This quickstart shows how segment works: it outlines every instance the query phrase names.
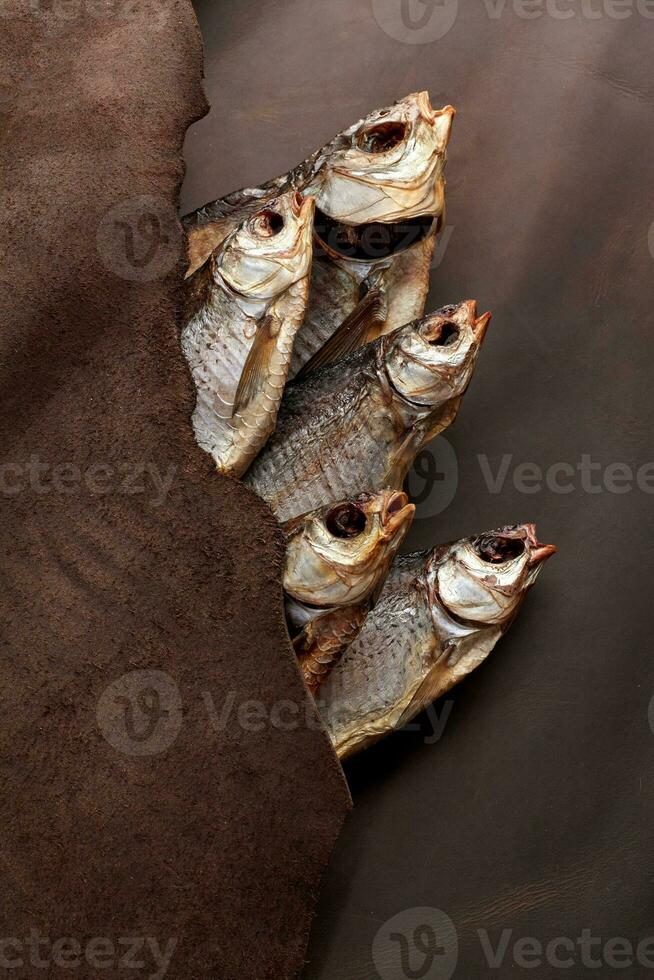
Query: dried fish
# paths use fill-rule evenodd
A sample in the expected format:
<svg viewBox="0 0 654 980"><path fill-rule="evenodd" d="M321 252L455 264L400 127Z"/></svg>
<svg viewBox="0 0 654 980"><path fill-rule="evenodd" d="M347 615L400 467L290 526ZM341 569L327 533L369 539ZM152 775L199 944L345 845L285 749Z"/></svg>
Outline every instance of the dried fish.
<svg viewBox="0 0 654 980"><path fill-rule="evenodd" d="M187 283L187 319L182 334L182 348L188 360L197 389L197 401L192 423L198 444L212 455L219 470L239 478L259 451L274 428L277 411L287 377L294 339L306 311L312 255L311 237L314 202L292 191L273 200L263 209L249 216L221 245Z"/></svg>
<svg viewBox="0 0 654 980"><path fill-rule="evenodd" d="M557 550L553 545L539 544L534 524L523 524L503 528L427 551L396 559L381 596L358 636L320 690L319 707L338 754L343 758L363 749L412 720L425 707L460 681L486 659L517 613L528 589L532 586L545 560Z"/></svg>
<svg viewBox="0 0 654 980"><path fill-rule="evenodd" d="M364 487L374 492L385 487L401 489L410 465L422 446L453 421L471 376L491 314L477 317L476 303L470 300L455 306L448 306L372 342L336 362L288 385L279 410L276 431L243 479L270 504L280 520L286 520L329 502L355 495Z"/></svg>
<svg viewBox="0 0 654 980"><path fill-rule="evenodd" d="M289 627L294 635L294 645L307 686L314 693L348 646L357 636L383 585L391 563L412 521L415 509L403 492L385 490L375 494L365 493L298 517L282 526L288 543L283 581Z"/></svg>
<svg viewBox="0 0 654 980"><path fill-rule="evenodd" d="M444 169L454 110L450 105L434 111L426 91L409 96L360 120L287 174L260 187L242 190L205 206L184 219L188 237L189 273L195 271L246 213L261 207L270 197L290 188L316 197L316 250L309 307L295 347L290 373L291 378L313 358L312 367L318 366L423 314L427 294L430 263L438 229L444 221ZM339 333L329 348L322 350L338 329Z"/></svg>

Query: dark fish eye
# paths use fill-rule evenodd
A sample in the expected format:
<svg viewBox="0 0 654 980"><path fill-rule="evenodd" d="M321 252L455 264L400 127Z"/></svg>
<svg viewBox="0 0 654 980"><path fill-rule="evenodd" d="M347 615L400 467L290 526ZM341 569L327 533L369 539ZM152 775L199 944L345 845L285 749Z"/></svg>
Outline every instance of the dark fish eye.
<svg viewBox="0 0 654 980"><path fill-rule="evenodd" d="M353 538L362 533L366 525L366 515L359 507L350 503L344 503L336 506L329 511L325 519L325 525L328 531L335 537L343 539Z"/></svg>
<svg viewBox="0 0 654 980"><path fill-rule="evenodd" d="M478 555L485 561L492 564L499 564L509 560L517 558L522 555L525 549L524 542L520 539L495 536L487 536L478 538L473 541L473 546Z"/></svg>
<svg viewBox="0 0 654 980"><path fill-rule="evenodd" d="M284 219L279 213L272 210L266 210L257 214L254 220L254 226L256 233L263 237L272 237L278 234L284 228Z"/></svg>
<svg viewBox="0 0 654 980"><path fill-rule="evenodd" d="M444 317L451 317L457 309L456 305L452 304L441 307L436 313Z"/></svg>
<svg viewBox="0 0 654 980"><path fill-rule="evenodd" d="M385 152L395 147L405 139L407 127L405 123L389 121L377 124L363 131L358 140L359 147L366 152L375 154Z"/></svg>
<svg viewBox="0 0 654 980"><path fill-rule="evenodd" d="M432 346L449 346L456 341L459 335L459 329L455 323L445 320L440 325L440 329L437 334L430 338L429 343Z"/></svg>

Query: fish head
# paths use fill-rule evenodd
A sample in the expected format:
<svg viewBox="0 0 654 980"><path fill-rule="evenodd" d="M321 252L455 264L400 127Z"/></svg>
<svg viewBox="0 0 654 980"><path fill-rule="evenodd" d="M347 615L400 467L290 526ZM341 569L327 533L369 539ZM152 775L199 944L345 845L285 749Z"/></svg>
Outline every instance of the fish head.
<svg viewBox="0 0 654 980"><path fill-rule="evenodd" d="M367 493L323 507L288 522L283 526L287 541L286 561L283 582L285 592L295 600L321 608L360 602L370 597L381 582L412 521L415 509L404 492L392 490L384 490L377 493Z"/></svg>
<svg viewBox="0 0 654 980"><path fill-rule="evenodd" d="M444 170L447 146L455 111L451 105L434 111L427 92L413 93L389 107L377 110L342 133L318 152L314 161L314 176L306 185L306 192L315 195L317 208L331 219L350 225L378 222L388 223L425 215L441 216L444 208Z"/></svg>
<svg viewBox="0 0 654 980"><path fill-rule="evenodd" d="M527 591L534 583L545 561L556 552L556 546L539 544L534 524L519 524L501 528L478 536L462 539L436 554L430 560L427 578L431 601L438 603L457 619L472 623L507 628L518 610Z"/></svg>
<svg viewBox="0 0 654 980"><path fill-rule="evenodd" d="M385 341L384 359L391 384L404 399L414 405L434 408L463 394L470 380L491 316L489 312L478 318L475 300L469 300L456 305L446 306L389 334Z"/></svg>
<svg viewBox="0 0 654 980"><path fill-rule="evenodd" d="M239 295L254 300L272 300L292 285L308 275L311 267L313 222L315 203L312 197L302 197L296 190L281 195L247 217L221 246L217 267L219 274L230 289Z"/></svg>

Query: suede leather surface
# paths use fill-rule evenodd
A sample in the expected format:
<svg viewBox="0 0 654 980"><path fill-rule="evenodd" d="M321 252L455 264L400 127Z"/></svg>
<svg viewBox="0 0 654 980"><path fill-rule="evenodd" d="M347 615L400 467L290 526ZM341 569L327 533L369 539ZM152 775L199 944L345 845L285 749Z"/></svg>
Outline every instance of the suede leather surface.
<svg viewBox="0 0 654 980"><path fill-rule="evenodd" d="M654 737L647 715L654 690L652 646L652 467L636 476L654 458L652 381L654 84L653 21L634 3L457 3L431 4L352 0L198 2L212 113L188 132L183 210L282 172L365 113L411 91L429 88L434 106L457 106L447 169L447 246L432 274L430 307L472 296L494 313L476 374L447 440L456 455L438 457L442 477L422 501L407 546L413 549L521 519L537 521L541 540L557 542L561 552L548 563L513 628L484 665L447 699L452 706L440 741L429 745L432 723L424 716L419 732L400 734L347 766L356 806L333 857L314 930L306 980L377 980L372 943L379 930L412 933L421 915L410 911L395 930L384 925L399 912L433 906L449 915L459 936L455 978L627 977L641 980L652 972L642 961L612 968L599 945L592 946L596 968L582 964L577 939L585 928L605 941L622 936L633 945L654 933L651 888ZM516 963L515 942L528 936L545 945L558 936L575 942L576 960L565 970L546 961L525 968ZM493 949L511 929L504 958L491 969L477 930L487 929ZM439 10L455 14L449 31L431 40L429 33ZM583 456L593 464L589 491L582 486ZM541 468L541 480L517 468L528 462ZM388 980L405 980L389 959ZM443 510L443 485L457 492ZM413 492L423 496L424 478L415 476ZM418 971L424 959L414 950L411 968ZM496 493L489 484L507 466Z"/></svg>
<svg viewBox="0 0 654 980"><path fill-rule="evenodd" d="M105 976L290 980L301 970L320 877L351 800L341 771L300 678L284 622L280 578L283 550L276 522L263 503L237 483L217 477L191 435L192 385L178 344L179 284L183 266L181 229L177 219L184 130L204 112L201 42L193 9L186 0L91 5L33 4L12 0L2 5L0 47L8 78L2 89L2 322L0 328L0 555L0 677L1 973L11 977Z"/></svg>

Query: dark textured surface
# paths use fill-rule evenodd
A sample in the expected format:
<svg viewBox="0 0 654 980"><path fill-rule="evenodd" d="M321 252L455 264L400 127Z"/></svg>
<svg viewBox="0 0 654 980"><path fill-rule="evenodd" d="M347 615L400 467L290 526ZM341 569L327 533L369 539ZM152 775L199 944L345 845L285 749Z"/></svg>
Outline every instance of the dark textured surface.
<svg viewBox="0 0 654 980"><path fill-rule="evenodd" d="M168 977L288 980L301 968L319 879L349 803L341 773L301 682L283 622L280 580L281 537L270 514L251 493L216 475L194 443L189 420L194 397L177 338L180 229L174 218L183 171L181 149L186 126L203 112L200 39L190 3L118 4L113 15L100 17L98 4L70 17L61 5L3 4L1 45L11 84L2 90L3 174L0 458L2 586L0 597L1 959L2 976L162 976L146 936L172 954ZM152 474L171 481L167 494L154 489ZM149 477L126 484L145 465ZM137 940L132 954L120 937Z"/></svg>
<svg viewBox="0 0 654 980"><path fill-rule="evenodd" d="M451 102L457 107L448 168L449 245L432 281L431 306L471 296L495 313L474 380L448 439L459 461L458 492L447 510L428 517L432 498L421 506L407 545L410 549L514 520L536 519L543 539L560 545L514 626L486 664L452 695L454 704L441 742L429 746L419 734L400 734L349 767L356 805L333 859L314 932L306 980L369 980L376 977L370 947L380 925L401 910L431 905L448 912L460 935L457 977L623 976L640 980L652 972L645 966L587 968L578 960L567 972L546 963L526 970L516 965L510 948L521 936L577 938L582 930L635 942L652 933L652 848L654 736L648 723L648 705L654 691L651 624L653 496L639 491L585 493L577 472L572 493L518 492L510 475L520 462L578 464L585 453L604 468L617 461L637 468L652 459L652 321L654 261L647 244L654 211L651 187L653 128L652 22L624 4L616 20L598 0L584 9L601 13L597 20L581 15L581 4L558 3L574 16L522 19L509 1L493 19L483 3L460 3L456 22L444 37L425 45L398 43L380 29L367 0L197 3L207 47L207 90L214 112L189 132L183 210L283 171L356 118L408 91L428 87L435 105ZM496 945L504 928L513 930L505 961L496 971L488 968L476 931L485 927ZM476 455L487 454L494 473L505 453L514 455L501 495L489 492Z"/></svg>

